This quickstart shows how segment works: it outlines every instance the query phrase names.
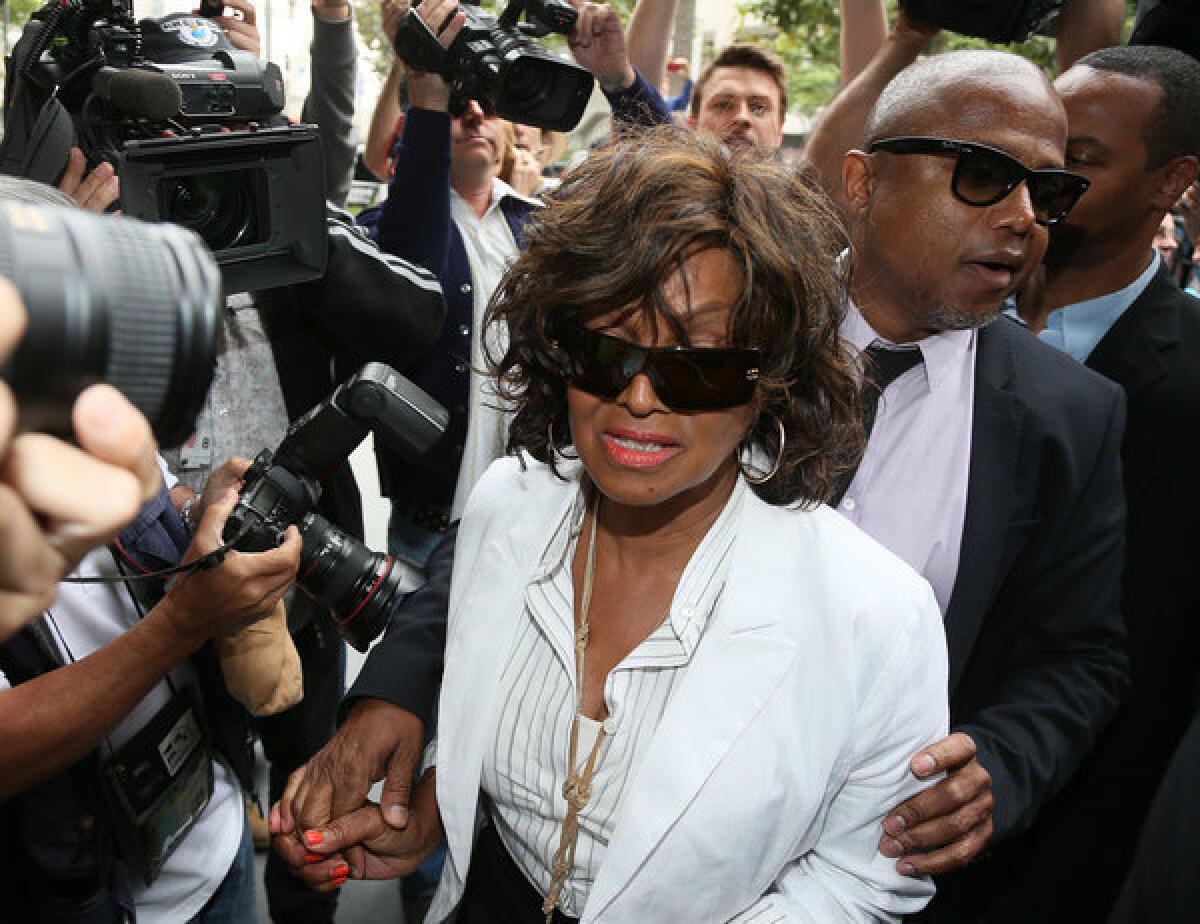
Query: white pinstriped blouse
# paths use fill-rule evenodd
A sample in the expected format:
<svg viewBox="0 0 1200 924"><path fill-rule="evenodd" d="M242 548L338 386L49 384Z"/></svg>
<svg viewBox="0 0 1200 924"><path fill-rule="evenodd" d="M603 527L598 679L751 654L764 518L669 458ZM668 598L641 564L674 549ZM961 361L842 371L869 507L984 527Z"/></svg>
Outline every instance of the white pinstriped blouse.
<svg viewBox="0 0 1200 924"><path fill-rule="evenodd" d="M555 531L525 592L525 617L506 659L498 690L502 699L495 741L485 752L482 783L491 817L506 848L529 880L544 895L550 891L552 858L558 846L567 806L561 792L567 769L570 727L576 706L572 560L585 507L583 492ZM591 800L581 813L575 866L565 885L559 907L566 915L580 915L616 825L623 797L652 738L677 683L689 665L727 579L737 513L747 488L740 477L725 507L688 562L663 622L610 673L605 686L608 736L601 749ZM586 719L582 725L578 752L581 762L590 751L599 727Z"/></svg>

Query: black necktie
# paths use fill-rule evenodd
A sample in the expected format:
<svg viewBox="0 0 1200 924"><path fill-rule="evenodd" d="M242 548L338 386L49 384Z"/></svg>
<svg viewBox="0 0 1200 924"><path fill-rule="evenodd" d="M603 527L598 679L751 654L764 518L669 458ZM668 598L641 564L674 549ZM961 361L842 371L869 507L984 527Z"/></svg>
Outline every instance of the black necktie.
<svg viewBox="0 0 1200 924"><path fill-rule="evenodd" d="M861 394L861 405L864 436L868 441L874 425L881 396L885 389L899 377L922 362L922 354L919 348L900 349L887 347L875 341L863 353L863 371L864 377ZM857 471L857 466L845 472L839 481L830 505L836 507L842 500Z"/></svg>

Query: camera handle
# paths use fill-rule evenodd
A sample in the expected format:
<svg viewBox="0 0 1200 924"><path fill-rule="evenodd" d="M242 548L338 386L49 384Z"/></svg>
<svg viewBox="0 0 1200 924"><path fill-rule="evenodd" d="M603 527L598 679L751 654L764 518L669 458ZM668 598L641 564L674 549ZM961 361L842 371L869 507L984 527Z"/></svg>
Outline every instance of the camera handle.
<svg viewBox="0 0 1200 924"><path fill-rule="evenodd" d="M436 73L443 73L448 55L447 51L413 8L409 12L397 30L394 42L394 48L398 56L409 66L417 70Z"/></svg>

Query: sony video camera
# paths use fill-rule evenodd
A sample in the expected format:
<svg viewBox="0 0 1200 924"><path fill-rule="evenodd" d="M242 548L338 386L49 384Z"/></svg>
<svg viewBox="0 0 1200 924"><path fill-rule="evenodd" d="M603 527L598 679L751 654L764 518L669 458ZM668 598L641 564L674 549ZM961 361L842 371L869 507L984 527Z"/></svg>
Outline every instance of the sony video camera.
<svg viewBox="0 0 1200 924"><path fill-rule="evenodd" d="M297 524L303 543L297 582L315 601L328 607L347 641L362 652L384 631L393 604L421 586L425 579L420 569L405 560L374 552L315 512L320 482L346 460L371 430L392 448L411 459L428 451L443 434L449 415L437 402L385 364L369 363L336 390L331 397L294 423L275 452L263 450L243 477L243 488L237 505L226 522L225 539L241 551L256 552L279 546L289 525Z"/></svg>
<svg viewBox="0 0 1200 924"><path fill-rule="evenodd" d="M130 0L52 0L35 13L10 55L5 93L5 137L0 152L0 171L54 184L61 178L71 146L79 146L88 157L89 169L106 160L113 164L121 181L121 209L136 218L177 223L197 233L213 251L221 270L226 293L266 288L317 278L324 272L326 253L322 155L314 126L291 126L281 114L285 96L280 68L235 49L216 25L203 17L176 14L156 20L135 21Z"/></svg>
<svg viewBox="0 0 1200 924"><path fill-rule="evenodd" d="M901 0L901 7L917 20L960 34L978 37L996 43L1021 43L1043 30L1058 12L1063 0Z"/></svg>
<svg viewBox="0 0 1200 924"><path fill-rule="evenodd" d="M578 124L593 90L594 79L588 71L551 53L534 39L554 32L568 36L577 22L577 12L564 0L511 0L499 17L486 13L474 4L464 3L459 7L467 18L462 30L448 49L444 49L413 8L399 27L394 42L397 55L414 69L440 73L451 86L451 112L460 114L469 99L485 102L502 118L534 127L569 133ZM527 22L518 21L524 12Z"/></svg>

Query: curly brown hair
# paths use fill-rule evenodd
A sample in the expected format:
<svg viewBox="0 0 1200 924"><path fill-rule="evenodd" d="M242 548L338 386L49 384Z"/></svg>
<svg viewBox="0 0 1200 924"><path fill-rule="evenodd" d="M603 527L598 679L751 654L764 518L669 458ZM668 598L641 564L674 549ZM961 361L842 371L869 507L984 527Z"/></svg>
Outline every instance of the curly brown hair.
<svg viewBox="0 0 1200 924"><path fill-rule="evenodd" d="M708 248L726 249L741 272L744 292L730 314L729 344L762 349L755 419L741 446L760 450L769 465L780 457L778 473L753 489L769 504L816 503L830 498L837 476L854 464L862 450L857 374L838 334L845 303L837 256L846 246L846 236L836 210L811 176L780 163L758 161L732 153L718 141L671 126L632 135L598 152L567 176L528 228L528 248L508 271L489 306L486 323L507 327L507 347L488 350L488 372L497 379L499 394L514 405L508 451L523 450L554 469L558 451L570 443L564 358L555 341L564 324L581 324L614 313L644 312L652 329L663 323L686 345L688 331L664 299L663 287L691 255ZM787 437L781 451L777 419L783 423Z"/></svg>

